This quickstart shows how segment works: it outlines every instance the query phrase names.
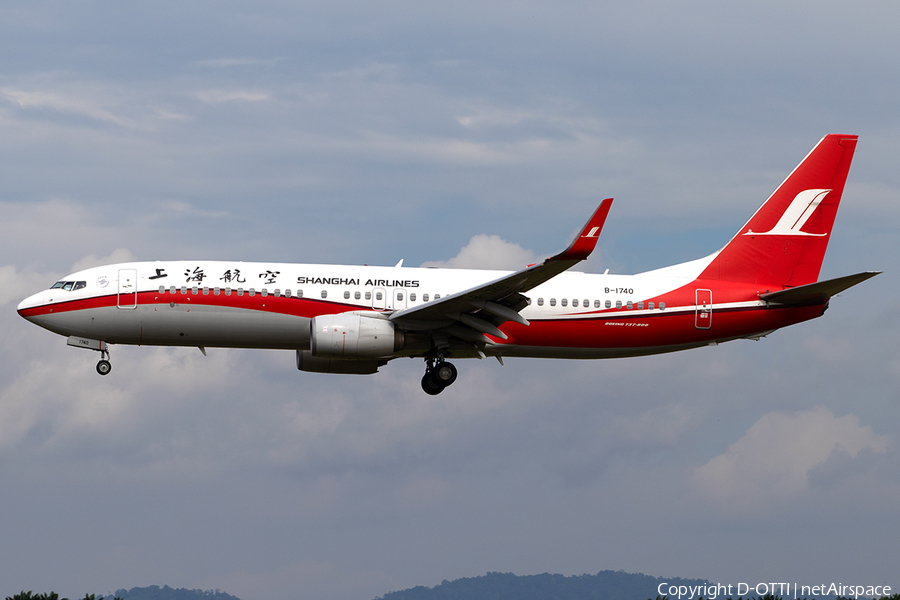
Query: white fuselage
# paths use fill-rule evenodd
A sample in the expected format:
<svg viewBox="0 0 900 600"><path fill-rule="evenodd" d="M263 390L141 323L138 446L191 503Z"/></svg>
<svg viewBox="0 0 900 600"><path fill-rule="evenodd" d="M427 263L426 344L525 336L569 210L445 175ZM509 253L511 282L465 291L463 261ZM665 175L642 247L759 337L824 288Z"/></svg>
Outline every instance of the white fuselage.
<svg viewBox="0 0 900 600"><path fill-rule="evenodd" d="M34 322L56 333L122 344L299 349L309 349L311 319L319 315L361 311L371 314L389 314L479 286L508 273L499 271L457 269L203 261L125 263L87 269L64 278L79 285L41 291L20 303L19 312ZM520 314L531 323L528 327L509 322L501 328L510 337L487 348L490 355L589 358L657 353L758 334L784 325L781 319L744 320L739 326L725 316L737 312L771 313L757 297L760 290L712 290L718 282L700 283L694 279L709 259L637 275L587 274L567 271L527 292L530 303ZM708 290L708 307L698 300L694 288ZM420 355L423 348L413 345L395 355ZM456 356L470 356L476 353L457 350ZM697 322L701 309L709 322ZM721 328L709 323L721 320Z"/></svg>

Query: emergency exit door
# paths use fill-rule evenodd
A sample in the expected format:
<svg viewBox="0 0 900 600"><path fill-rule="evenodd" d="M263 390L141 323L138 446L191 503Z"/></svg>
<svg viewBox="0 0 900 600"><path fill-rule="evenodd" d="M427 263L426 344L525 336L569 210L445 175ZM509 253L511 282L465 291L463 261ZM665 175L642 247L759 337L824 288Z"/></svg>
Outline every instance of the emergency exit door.
<svg viewBox="0 0 900 600"><path fill-rule="evenodd" d="M711 325L712 307L711 290L707 289L695 289L695 327L698 329L710 329Z"/></svg>

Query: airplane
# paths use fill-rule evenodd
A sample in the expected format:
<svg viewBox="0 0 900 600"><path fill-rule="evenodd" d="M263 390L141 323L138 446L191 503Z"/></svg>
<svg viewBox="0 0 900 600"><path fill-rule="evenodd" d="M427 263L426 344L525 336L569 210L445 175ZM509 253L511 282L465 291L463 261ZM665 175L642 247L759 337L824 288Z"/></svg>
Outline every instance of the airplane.
<svg viewBox="0 0 900 600"><path fill-rule="evenodd" d="M297 368L312 373L371 374L397 357L423 358L427 366L420 385L427 394L437 395L457 380L458 370L448 359L521 357L587 359L642 356L713 345L736 339L759 339L783 327L823 316L833 296L880 273L870 271L819 282L818 277L857 141L857 136L832 134L824 137L723 248L704 258L632 275L578 273L569 270L593 252L613 200L604 199L566 250L515 272L438 268L367 266L195 260L120 263L77 271L19 303L20 316L66 338L69 345L101 352L96 372L110 374L109 347L115 344L198 347L205 356L207 347L295 350Z"/></svg>

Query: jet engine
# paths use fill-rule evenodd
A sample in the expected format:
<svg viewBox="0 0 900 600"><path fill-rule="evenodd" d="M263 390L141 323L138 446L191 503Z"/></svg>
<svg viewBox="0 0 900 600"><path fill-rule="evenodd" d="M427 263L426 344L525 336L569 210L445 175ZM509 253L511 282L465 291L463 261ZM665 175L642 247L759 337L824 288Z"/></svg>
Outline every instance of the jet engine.
<svg viewBox="0 0 900 600"><path fill-rule="evenodd" d="M366 359L390 357L403 346L404 338L403 333L395 329L394 324L386 319L351 313L345 313L334 315L322 315L311 319L310 343L312 356L322 358L355 359Z"/></svg>

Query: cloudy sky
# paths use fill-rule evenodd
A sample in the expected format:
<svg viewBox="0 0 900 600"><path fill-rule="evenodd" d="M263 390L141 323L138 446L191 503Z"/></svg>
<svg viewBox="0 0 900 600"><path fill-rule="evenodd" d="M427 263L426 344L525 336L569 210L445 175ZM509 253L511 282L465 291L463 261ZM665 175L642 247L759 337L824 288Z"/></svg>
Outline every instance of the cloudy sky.
<svg viewBox="0 0 900 600"><path fill-rule="evenodd" d="M900 10L894 2L617 3L485 2L45 2L31 0L0 5L0 435L0 596L29 589L79 595L154 584L228 591L245 599L370 599L389 591L493 571L576 574L611 569L732 582L778 581L900 585L896 552L900 528L900 252L900 43L895 36ZM290 352L114 347L112 375L96 376L96 357L17 317L16 303L77 268L135 258L255 260L512 268L561 249L603 197L616 198L598 250L583 270L633 273L707 255L725 242L823 135L831 132L861 135L822 277L883 269L884 274L835 298L826 317L769 336L666 356L591 362L538 360L464 361L457 384L436 398L420 392L421 360L395 361L373 377L298 373Z"/></svg>

